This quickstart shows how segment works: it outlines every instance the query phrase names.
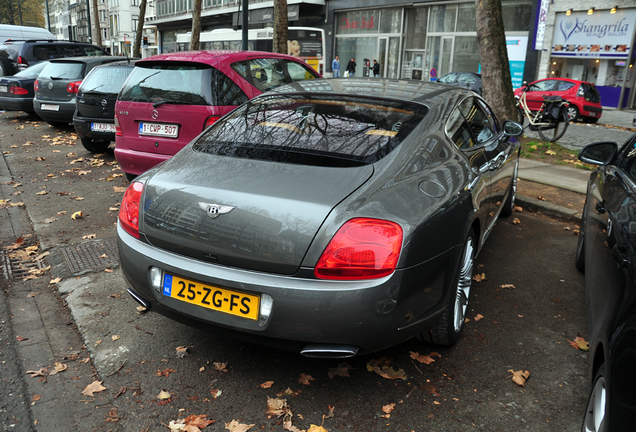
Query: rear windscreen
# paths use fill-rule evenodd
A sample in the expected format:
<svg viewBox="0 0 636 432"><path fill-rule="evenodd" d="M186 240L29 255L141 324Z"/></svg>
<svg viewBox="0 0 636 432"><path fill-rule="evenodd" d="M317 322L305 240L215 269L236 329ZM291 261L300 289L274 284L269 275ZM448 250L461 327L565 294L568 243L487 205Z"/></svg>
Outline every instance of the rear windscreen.
<svg viewBox="0 0 636 432"><path fill-rule="evenodd" d="M13 77L26 78L37 78L41 71L50 63L46 62L42 62L32 66L28 67L28 68L13 75Z"/></svg>
<svg viewBox="0 0 636 432"><path fill-rule="evenodd" d="M600 95L598 91L595 86L586 83L582 83L581 85L583 89L584 93L584 97L586 101L597 103L600 102Z"/></svg>
<svg viewBox="0 0 636 432"><path fill-rule="evenodd" d="M162 102L174 104L201 105L207 105L212 104L210 87L211 79L211 67L203 64L171 62L163 62L159 63L149 63L143 66L136 66L123 87L118 99L123 101L138 102L148 102L155 103Z"/></svg>
<svg viewBox="0 0 636 432"><path fill-rule="evenodd" d="M194 150L211 154L312 165L351 166L376 162L391 152L405 139L426 114L427 107L416 104L366 98L328 95L296 95L278 96L258 98L243 105L210 128L194 145Z"/></svg>
<svg viewBox="0 0 636 432"><path fill-rule="evenodd" d="M64 80L81 79L82 77L83 63L73 62L51 62L43 69L39 76L43 78L58 79Z"/></svg>
<svg viewBox="0 0 636 432"><path fill-rule="evenodd" d="M127 78L133 69L132 67L124 66L97 67L85 78L81 86L80 91L84 93L88 93L92 92L118 94Z"/></svg>

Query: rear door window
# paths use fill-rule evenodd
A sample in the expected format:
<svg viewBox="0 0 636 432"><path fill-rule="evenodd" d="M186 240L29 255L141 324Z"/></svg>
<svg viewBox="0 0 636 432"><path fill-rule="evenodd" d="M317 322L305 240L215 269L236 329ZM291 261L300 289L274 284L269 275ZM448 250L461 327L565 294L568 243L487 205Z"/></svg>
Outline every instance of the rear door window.
<svg viewBox="0 0 636 432"><path fill-rule="evenodd" d="M566 91L574 87L575 83L574 83L567 81L558 81L556 91Z"/></svg>
<svg viewBox="0 0 636 432"><path fill-rule="evenodd" d="M64 53L62 51L58 51L58 46L55 44L49 44L45 45L37 45L33 46L33 56L36 60L41 61L49 60L51 59L64 57Z"/></svg>
<svg viewBox="0 0 636 432"><path fill-rule="evenodd" d="M89 56L100 56L109 55L106 53L102 50L96 47L90 46L83 46L84 55Z"/></svg>
<svg viewBox="0 0 636 432"><path fill-rule="evenodd" d="M248 70L251 76L251 79L254 86L263 92L276 87L286 84L287 82L284 71L279 59L275 58L253 58L248 60Z"/></svg>
<svg viewBox="0 0 636 432"><path fill-rule="evenodd" d="M287 68L287 70L292 82L302 81L307 80L315 79L317 77L315 72L309 67L305 67L301 64L297 62L290 60L283 60Z"/></svg>
<svg viewBox="0 0 636 432"><path fill-rule="evenodd" d="M354 166L376 162L386 156L404 140L426 115L427 108L419 104L385 101L356 97L338 96L278 95L250 101L216 123L194 145L194 149L201 152L235 157L314 165L339 166Z"/></svg>

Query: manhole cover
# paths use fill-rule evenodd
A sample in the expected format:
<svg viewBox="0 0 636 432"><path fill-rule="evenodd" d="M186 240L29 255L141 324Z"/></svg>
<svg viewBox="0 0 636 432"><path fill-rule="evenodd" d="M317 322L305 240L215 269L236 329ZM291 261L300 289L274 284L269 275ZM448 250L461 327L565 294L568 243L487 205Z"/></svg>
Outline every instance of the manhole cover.
<svg viewBox="0 0 636 432"><path fill-rule="evenodd" d="M10 252L0 252L0 260L2 264L2 268L5 279L10 279L14 278L25 277L29 275L31 270L38 270L44 268L44 264L41 259L37 260L35 258L31 259L25 260L10 256Z"/></svg>
<svg viewBox="0 0 636 432"><path fill-rule="evenodd" d="M95 242L83 243L83 244L62 248L62 252L64 256L71 273L78 274L83 272L111 267L118 265L118 253L116 240L111 239Z"/></svg>

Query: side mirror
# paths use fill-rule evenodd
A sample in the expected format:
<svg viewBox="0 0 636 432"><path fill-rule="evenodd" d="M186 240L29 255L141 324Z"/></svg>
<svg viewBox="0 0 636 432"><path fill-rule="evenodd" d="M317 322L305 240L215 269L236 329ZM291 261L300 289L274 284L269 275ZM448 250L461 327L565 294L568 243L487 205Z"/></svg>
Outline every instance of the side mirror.
<svg viewBox="0 0 636 432"><path fill-rule="evenodd" d="M513 137L520 136L523 132L523 126L517 122L511 120L507 120L503 122L503 135L509 137Z"/></svg>
<svg viewBox="0 0 636 432"><path fill-rule="evenodd" d="M585 146L579 153L578 158L583 162L595 165L608 165L615 158L618 151L618 145L614 142L597 142Z"/></svg>

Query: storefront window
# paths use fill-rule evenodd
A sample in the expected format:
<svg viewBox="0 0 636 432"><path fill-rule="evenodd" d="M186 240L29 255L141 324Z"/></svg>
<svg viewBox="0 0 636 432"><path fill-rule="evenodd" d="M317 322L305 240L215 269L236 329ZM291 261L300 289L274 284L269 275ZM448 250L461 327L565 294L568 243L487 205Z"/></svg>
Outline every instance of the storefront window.
<svg viewBox="0 0 636 432"><path fill-rule="evenodd" d="M430 8L430 15L429 32L455 32L455 25L457 10L457 5L438 5Z"/></svg>
<svg viewBox="0 0 636 432"><path fill-rule="evenodd" d="M380 33L399 33L401 30L401 18L402 8L398 9L382 9L381 12Z"/></svg>
<svg viewBox="0 0 636 432"><path fill-rule="evenodd" d="M353 58L355 58L357 66L355 72L357 77L363 76L363 65L365 57L371 61L375 58L378 47L378 37L360 37L358 38L336 38L336 52L340 56L341 70L344 72L349 61Z"/></svg>
<svg viewBox="0 0 636 432"><path fill-rule="evenodd" d="M476 32L476 11L474 3L464 3L458 5L458 13L457 28L457 32Z"/></svg>
<svg viewBox="0 0 636 432"><path fill-rule="evenodd" d="M453 65L453 70L467 72L479 72L479 67L480 59L478 43L476 36L457 36L455 39Z"/></svg>
<svg viewBox="0 0 636 432"><path fill-rule="evenodd" d="M408 37L405 38L406 49L424 49L425 45L428 8L416 8L407 10L407 31Z"/></svg>
<svg viewBox="0 0 636 432"><path fill-rule="evenodd" d="M502 13L504 24L505 32L516 31L529 31L531 23L532 3L527 0L502 0Z"/></svg>

